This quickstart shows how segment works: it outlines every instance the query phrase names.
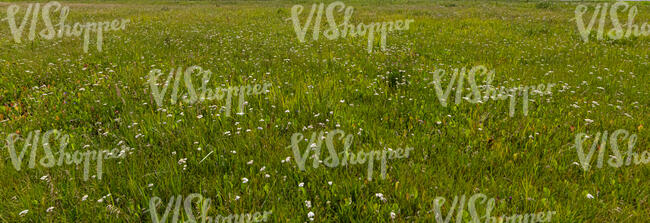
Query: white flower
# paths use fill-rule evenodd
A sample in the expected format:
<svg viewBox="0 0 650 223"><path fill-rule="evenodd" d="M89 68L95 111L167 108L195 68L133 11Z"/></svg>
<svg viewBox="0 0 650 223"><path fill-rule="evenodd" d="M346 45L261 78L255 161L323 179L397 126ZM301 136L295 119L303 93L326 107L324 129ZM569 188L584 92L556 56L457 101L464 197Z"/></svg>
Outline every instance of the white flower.
<svg viewBox="0 0 650 223"><path fill-rule="evenodd" d="M54 209L54 207L52 206L47 209L46 210L47 213L52 212Z"/></svg>
<svg viewBox="0 0 650 223"><path fill-rule="evenodd" d="M395 219L396 215L395 213L391 211L390 213L390 217L391 219Z"/></svg>
<svg viewBox="0 0 650 223"><path fill-rule="evenodd" d="M239 200L240 198L240 196L235 196L235 200Z"/></svg>
<svg viewBox="0 0 650 223"><path fill-rule="evenodd" d="M116 207L114 206L109 204L108 206L107 204L107 210L112 214L119 214L120 212L120 210Z"/></svg>
<svg viewBox="0 0 650 223"><path fill-rule="evenodd" d="M590 194L587 194L587 198L590 199L594 199L594 196Z"/></svg>
<svg viewBox="0 0 650 223"><path fill-rule="evenodd" d="M332 181L328 181L328 184L331 186L332 185Z"/></svg>
<svg viewBox="0 0 650 223"><path fill-rule="evenodd" d="M155 185L152 183L150 183L150 185L149 183L147 187L151 187Z"/></svg>
<svg viewBox="0 0 650 223"><path fill-rule="evenodd" d="M88 195L84 195L82 198L82 201L85 201L88 197Z"/></svg>
<svg viewBox="0 0 650 223"><path fill-rule="evenodd" d="M386 200L386 199L382 193L377 193L374 195L380 199L380 200L385 202Z"/></svg>
<svg viewBox="0 0 650 223"><path fill-rule="evenodd" d="M246 178L242 178L242 183L244 183L244 184L248 182L248 179Z"/></svg>
<svg viewBox="0 0 650 223"><path fill-rule="evenodd" d="M24 210L20 212L19 215L22 216L26 215L29 211L30 210Z"/></svg>
<svg viewBox="0 0 650 223"><path fill-rule="evenodd" d="M253 164L254 161L253 160L249 160L251 161L247 162L247 165L249 165Z"/></svg>
<svg viewBox="0 0 650 223"><path fill-rule="evenodd" d="M305 200L305 205L307 208L311 208L312 206L311 201L307 200L306 202Z"/></svg>
<svg viewBox="0 0 650 223"><path fill-rule="evenodd" d="M309 217L310 221L313 221L315 216L315 214L314 213L310 211L308 214L308 219Z"/></svg>
<svg viewBox="0 0 650 223"><path fill-rule="evenodd" d="M262 168L261 167L259 171L261 172L265 170L266 168L264 165Z"/></svg>
<svg viewBox="0 0 650 223"><path fill-rule="evenodd" d="M265 174L265 178L269 178L271 176L269 174Z"/></svg>
<svg viewBox="0 0 650 223"><path fill-rule="evenodd" d="M593 120L589 119L584 119L585 122L590 123L595 122Z"/></svg>
<svg viewBox="0 0 650 223"><path fill-rule="evenodd" d="M299 187L303 187L304 185L304 183L302 182L298 184Z"/></svg>

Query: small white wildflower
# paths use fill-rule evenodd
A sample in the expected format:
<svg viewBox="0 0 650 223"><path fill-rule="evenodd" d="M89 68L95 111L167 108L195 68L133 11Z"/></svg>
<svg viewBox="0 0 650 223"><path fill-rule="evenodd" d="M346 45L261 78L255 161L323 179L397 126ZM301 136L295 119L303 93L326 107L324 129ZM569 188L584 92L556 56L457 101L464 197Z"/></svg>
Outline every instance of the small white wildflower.
<svg viewBox="0 0 650 223"><path fill-rule="evenodd" d="M241 181L242 179L242 183L244 183L244 184L248 182L249 180L246 178L242 178Z"/></svg>
<svg viewBox="0 0 650 223"><path fill-rule="evenodd" d="M54 207L52 206L47 209L46 210L47 213L52 212L54 209Z"/></svg>
<svg viewBox="0 0 650 223"><path fill-rule="evenodd" d="M298 184L299 187L303 187L304 185L304 183L302 182Z"/></svg>
<svg viewBox="0 0 650 223"><path fill-rule="evenodd" d="M380 199L380 200L384 202L387 201L383 194L381 193L377 193L374 195Z"/></svg>
<svg viewBox="0 0 650 223"><path fill-rule="evenodd" d="M19 213L19 214L21 217L26 215L29 211L30 210L24 210Z"/></svg>

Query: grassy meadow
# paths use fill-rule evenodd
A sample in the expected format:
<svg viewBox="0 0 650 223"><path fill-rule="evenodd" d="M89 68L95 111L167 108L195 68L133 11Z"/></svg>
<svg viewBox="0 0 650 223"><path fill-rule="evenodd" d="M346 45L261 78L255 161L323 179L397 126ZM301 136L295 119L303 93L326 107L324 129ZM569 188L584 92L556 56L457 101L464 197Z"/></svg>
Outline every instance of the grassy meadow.
<svg viewBox="0 0 650 223"><path fill-rule="evenodd" d="M0 180L0 222L151 222L149 202L154 195L163 199L157 213L161 216L170 197L198 193L212 200L209 216L272 211L268 222L435 222L434 201L438 196L448 199L442 209L446 217L454 197L481 193L497 201L491 216L557 211L551 222L649 222L650 216L650 164L595 168L595 157L588 172L582 169L574 144L576 135L624 129L638 136L634 152L650 151L649 123L650 37L582 41L573 15L578 3L558 2L462 1L345 1L345 5L354 7L351 24L414 19L408 30L389 32L385 51L380 50L378 38L371 53L367 53L367 37L312 40L310 27L305 43L299 41L290 18L292 5L304 5L303 24L313 1L88 1L60 2L71 9L66 24L131 19L124 30L104 32L103 50L99 53L93 40L86 54L81 37L28 40L29 23L24 30L22 43L14 42L7 19L7 8L13 3L21 6L16 20L22 20L28 2L0 3L0 79ZM313 168L308 158L306 172L298 168L290 145L293 133L303 133L307 139L313 132L338 130L354 135L350 151L368 151L409 146L414 148L408 158L389 160L385 180L379 176L379 167L376 163L372 180L367 180L367 165ZM481 103L454 103L456 91L452 89L447 107L441 105L431 82L435 69L447 70L442 83L446 89L452 68L470 68L481 64L496 73L492 85L509 87L555 83L551 95L531 96L527 116L523 116L520 98L513 117L508 116L509 100L491 100ZM245 112L239 115L235 96L230 117L225 115L224 100L208 100L198 103L169 103L169 91L162 106L157 106L147 79L151 69L161 69L160 84L172 69L196 66L213 72L208 84L211 88L272 83L268 93L247 96ZM84 164L28 168L30 153L23 158L21 171L16 170L6 142L12 132L24 138L37 129L44 133L54 128L70 136L66 151L128 149L122 159L104 159L102 180L98 180L95 161L90 161L90 179L84 181ZM637 25L650 21L650 3L629 2L638 8ZM591 18L595 2L585 3L591 7L584 20ZM465 205L462 222L472 219ZM178 98L188 92L182 80ZM18 140L15 149L22 152L24 141ZM51 146L57 152L60 143L52 139ZM188 221L184 209L178 221ZM485 213L485 205L478 205L478 213ZM45 155L38 147L37 161ZM338 140L335 146L340 153L342 146ZM608 145L605 160L612 155ZM466 84L463 96L471 91ZM44 27L40 19L37 33ZM202 81L194 76L195 86ZM592 146L589 138L584 147ZM627 148L627 141L618 145Z"/></svg>

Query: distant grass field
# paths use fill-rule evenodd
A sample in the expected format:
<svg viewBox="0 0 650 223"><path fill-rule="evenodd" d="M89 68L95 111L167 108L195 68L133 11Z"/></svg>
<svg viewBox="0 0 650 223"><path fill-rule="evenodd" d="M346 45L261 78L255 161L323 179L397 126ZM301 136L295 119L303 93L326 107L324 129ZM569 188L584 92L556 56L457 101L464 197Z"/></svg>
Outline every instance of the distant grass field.
<svg viewBox="0 0 650 223"><path fill-rule="evenodd" d="M0 154L0 222L151 222L148 203L154 195L163 199L162 212L171 196L199 193L213 200L208 212L210 216L271 211L270 222L309 222L308 213L314 212L314 222L435 222L433 207L435 197L446 197L445 216L454 196L482 193L497 200L492 216L557 211L551 222L647 222L650 217L650 164L582 170L573 144L576 134L624 129L638 135L635 152L650 151L649 123L650 47L649 37L583 42L572 19L577 3L452 1L436 2L345 2L356 10L351 20L352 24L414 19L409 30L390 32L386 51L380 51L377 41L373 53L366 52L366 37L298 41L290 19L293 4L302 4L307 14L313 3L305 1L205 2L90 2L61 3L70 7L69 23L131 19L125 30L105 33L102 52L97 51L92 41L87 54L82 51L82 37L27 41L28 24L21 44L13 42L7 20L0 21L0 137L3 141ZM150 69L161 69L165 80L171 68L197 66L213 71L210 87L271 83L270 93L247 97L246 113L227 117L219 109L224 101L207 101L190 105L185 103L156 105L147 80ZM372 181L367 181L367 165L299 170L289 147L294 132L310 136L313 132L339 129L354 135L353 152L410 146L415 149L408 158L389 161L386 179L380 179L377 166ZM508 116L508 100L441 105L431 82L434 69L470 68L480 64L496 72L493 85L509 87L557 83L551 95L531 98L528 116L523 116L519 101L513 118ZM26 139L28 131L58 129L71 137L66 151L112 149L124 145L134 149L123 159L104 160L102 179L83 180L83 164L28 168L29 154L24 158L21 171L15 170L5 140L10 133L18 133ZM650 4L629 3L638 7L637 24L650 21ZM0 16L6 19L8 3L1 3ZM464 223L471 219L465 206ZM450 76L442 78L445 88ZM20 20L26 5L21 6Z"/></svg>

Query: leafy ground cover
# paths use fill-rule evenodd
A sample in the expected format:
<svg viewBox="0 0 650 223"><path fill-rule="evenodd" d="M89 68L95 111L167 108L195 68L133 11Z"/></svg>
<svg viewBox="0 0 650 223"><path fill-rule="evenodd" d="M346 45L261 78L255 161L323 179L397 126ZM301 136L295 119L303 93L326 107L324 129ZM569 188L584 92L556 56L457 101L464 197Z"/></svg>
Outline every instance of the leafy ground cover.
<svg viewBox="0 0 650 223"><path fill-rule="evenodd" d="M634 151L648 151L649 37L583 42L573 17L577 3L449 1L437 2L345 2L355 8L352 24L413 19L410 29L388 34L387 51L366 52L367 38L347 38L298 41L290 19L292 5L299 4L310 10L311 2L302 1L206 2L61 2L70 7L69 22L110 21L116 19L131 19L125 30L106 33L101 53L92 46L87 54L82 49L82 37L14 42L6 19L0 24L0 137L4 141L0 155L0 221L9 222L150 222L149 202L155 195L165 202L172 196L199 193L212 199L209 215L272 211L270 222L306 222L312 212L314 222L435 222L434 199L446 197L445 216L454 197L482 193L497 200L492 216L555 211L552 222L643 222L649 219L650 165L582 169L574 145L575 135L625 129L639 136ZM471 68L480 64L495 72L493 85L509 87L556 83L551 95L532 97L526 117L518 107L513 117L508 116L509 100L473 104L466 101L442 106L431 83L435 69ZM367 165L298 169L290 146L293 133L311 136L312 132L339 130L354 135L351 151L367 151L410 146L414 148L408 158L389 161L385 179L380 179L377 166L372 180L367 180ZM210 88L272 83L268 93L248 96L244 114L239 116L234 105L231 117L225 115L223 99L198 103L155 104L147 76L152 69L160 69L164 75L179 67L184 69L195 65L211 71ZM70 137L66 151L128 149L124 158L104 161L101 181L96 170L90 168L91 179L83 181L83 164L28 168L29 154L24 158L21 171L16 170L5 139L13 132L26 139L30 131L57 129ZM650 20L650 4L630 3L638 7L637 24ZM9 3L1 3L0 14L5 19ZM471 219L467 207L463 213L465 221ZM179 97L188 92L182 87Z"/></svg>

